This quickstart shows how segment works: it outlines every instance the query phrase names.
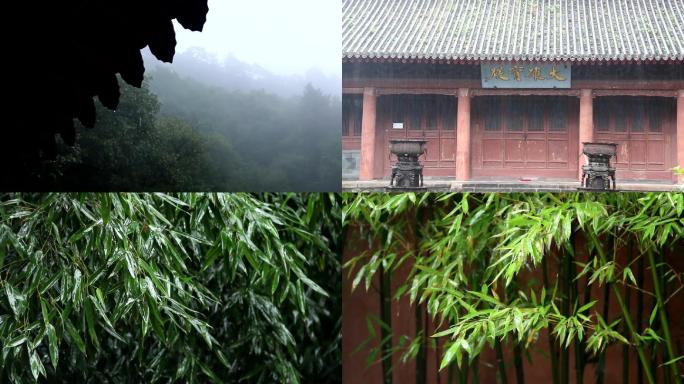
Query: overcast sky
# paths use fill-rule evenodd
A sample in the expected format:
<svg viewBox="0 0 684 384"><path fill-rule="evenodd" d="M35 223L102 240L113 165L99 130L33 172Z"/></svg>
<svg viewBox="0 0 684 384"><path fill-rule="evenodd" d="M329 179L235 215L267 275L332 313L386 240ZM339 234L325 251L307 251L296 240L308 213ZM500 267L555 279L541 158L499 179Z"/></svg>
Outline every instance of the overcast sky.
<svg viewBox="0 0 684 384"><path fill-rule="evenodd" d="M204 29L201 33L184 30L180 25L176 24L177 52L182 52L191 47L196 46L204 47L208 51L217 54L220 59L231 53L241 61L258 64L271 71L281 74L302 73L313 66L330 75L341 75L341 0L209 0L209 11Z"/></svg>

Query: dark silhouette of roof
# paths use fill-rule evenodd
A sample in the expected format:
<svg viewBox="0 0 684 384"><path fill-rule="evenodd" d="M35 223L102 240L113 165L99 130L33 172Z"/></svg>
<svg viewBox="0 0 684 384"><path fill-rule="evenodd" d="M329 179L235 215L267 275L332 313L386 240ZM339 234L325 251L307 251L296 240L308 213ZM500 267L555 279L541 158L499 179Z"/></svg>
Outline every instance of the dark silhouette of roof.
<svg viewBox="0 0 684 384"><path fill-rule="evenodd" d="M175 51L176 40L172 20L176 19L183 28L201 32L208 12L207 0L60 0L62 1L15 2L11 9L3 6L3 21L9 42L6 46L5 62L10 65L5 77L6 95L9 99L5 116L11 123L3 128L4 137L0 142L0 158L2 162L1 187L19 184L14 178L22 177L21 169L42 159L56 156L55 138L58 134L68 145L75 142L74 117L87 127L94 127L96 121L94 101L96 95L106 108L116 109L120 95L116 74L132 86L141 86L145 69L140 50L147 46L160 61L172 62Z"/></svg>

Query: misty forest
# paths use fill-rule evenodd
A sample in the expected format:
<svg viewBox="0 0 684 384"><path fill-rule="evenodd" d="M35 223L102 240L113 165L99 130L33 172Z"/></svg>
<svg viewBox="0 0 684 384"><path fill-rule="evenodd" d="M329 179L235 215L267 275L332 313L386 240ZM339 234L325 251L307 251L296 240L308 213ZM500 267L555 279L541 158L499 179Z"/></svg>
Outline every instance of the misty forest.
<svg viewBox="0 0 684 384"><path fill-rule="evenodd" d="M339 148L340 98L328 95L334 91L334 82L310 70L310 77L288 77L275 75L231 57L222 62L201 49L193 49L177 55L174 65L156 65L151 57L148 61L148 71L141 88L135 88L119 80L121 95L118 108L113 112L96 102L96 127L91 129L76 125L76 145L70 146L58 139L56 160L43 162L36 178L40 186L48 189L69 190L76 186L82 190L141 190L318 191L339 189Z"/></svg>

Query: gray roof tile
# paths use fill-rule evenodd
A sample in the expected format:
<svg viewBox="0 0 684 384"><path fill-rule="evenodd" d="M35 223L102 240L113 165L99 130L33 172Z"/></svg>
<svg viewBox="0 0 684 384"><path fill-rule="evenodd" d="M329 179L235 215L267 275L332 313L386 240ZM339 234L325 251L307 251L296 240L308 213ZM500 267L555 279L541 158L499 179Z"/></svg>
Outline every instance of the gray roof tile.
<svg viewBox="0 0 684 384"><path fill-rule="evenodd" d="M570 60L587 61L610 60L684 60L684 0L343 0L342 24L343 58L348 59L504 60Z"/></svg>

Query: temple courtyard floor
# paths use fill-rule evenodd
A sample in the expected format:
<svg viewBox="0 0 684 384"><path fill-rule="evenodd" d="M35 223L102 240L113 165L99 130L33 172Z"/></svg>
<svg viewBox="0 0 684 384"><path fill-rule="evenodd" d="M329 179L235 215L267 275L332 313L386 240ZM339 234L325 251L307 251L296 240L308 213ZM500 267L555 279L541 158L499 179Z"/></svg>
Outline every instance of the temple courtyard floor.
<svg viewBox="0 0 684 384"><path fill-rule="evenodd" d="M424 188L415 190L421 192L425 191L436 192L558 192L566 192L587 191L580 188L580 181L564 179L553 180L549 179L539 180L481 180L457 181L453 178L435 177L424 177ZM615 191L622 192L671 191L684 191L684 185L653 181L630 180L618 181ZM369 181L351 180L342 180L342 190L346 192L400 192L411 190L407 188L397 189L389 188L389 179L378 179Z"/></svg>

